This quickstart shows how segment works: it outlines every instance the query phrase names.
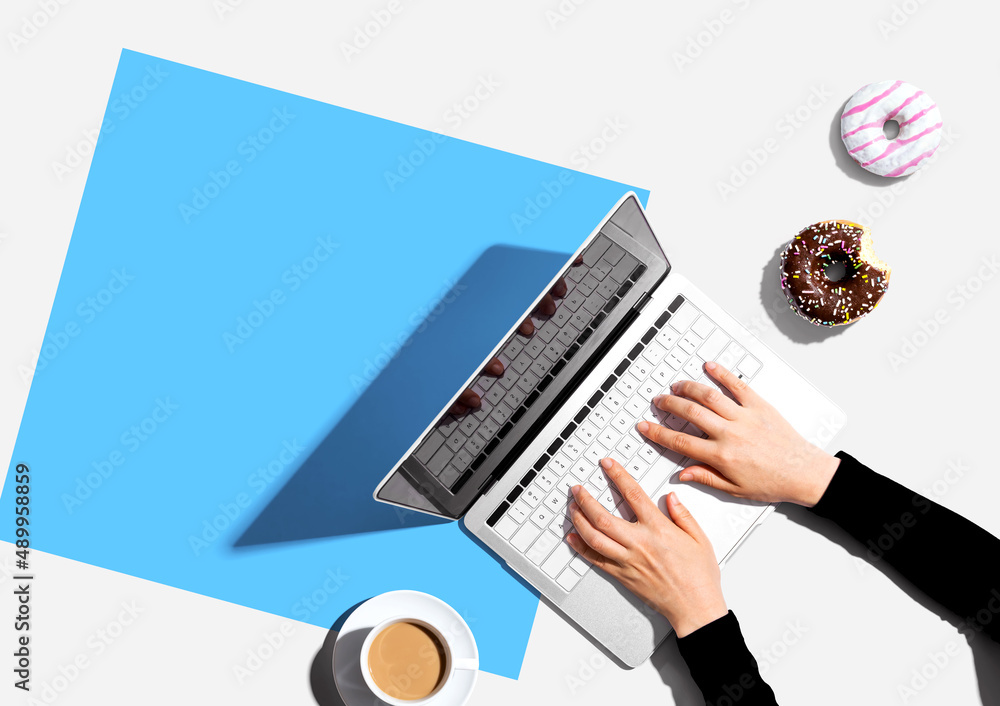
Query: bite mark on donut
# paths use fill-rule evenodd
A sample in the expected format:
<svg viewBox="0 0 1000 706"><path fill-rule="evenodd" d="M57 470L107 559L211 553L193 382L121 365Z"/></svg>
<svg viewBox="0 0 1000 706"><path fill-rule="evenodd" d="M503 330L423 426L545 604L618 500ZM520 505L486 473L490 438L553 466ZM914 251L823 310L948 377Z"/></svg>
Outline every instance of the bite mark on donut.
<svg viewBox="0 0 1000 706"><path fill-rule="evenodd" d="M817 223L803 229L786 247L781 256L781 286L792 310L815 325L834 326L852 322L868 314L877 307L888 286L892 269L875 254L872 237L868 228L852 222L831 220ZM830 266L837 263L844 265L846 274L834 281L826 274Z"/></svg>

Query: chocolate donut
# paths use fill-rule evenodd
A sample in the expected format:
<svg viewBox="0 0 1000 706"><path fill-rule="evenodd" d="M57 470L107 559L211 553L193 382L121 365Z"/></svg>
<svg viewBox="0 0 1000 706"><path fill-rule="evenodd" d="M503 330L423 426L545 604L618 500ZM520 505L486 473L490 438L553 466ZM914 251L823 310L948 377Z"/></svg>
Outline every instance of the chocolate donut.
<svg viewBox="0 0 1000 706"><path fill-rule="evenodd" d="M813 324L821 326L835 326L850 323L868 314L877 307L888 286L891 269L874 254L872 239L869 228L851 222L834 220L820 222L805 228L790 242L781 255L781 286L793 311ZM827 269L838 262L844 266L845 274L835 282L828 277Z"/></svg>

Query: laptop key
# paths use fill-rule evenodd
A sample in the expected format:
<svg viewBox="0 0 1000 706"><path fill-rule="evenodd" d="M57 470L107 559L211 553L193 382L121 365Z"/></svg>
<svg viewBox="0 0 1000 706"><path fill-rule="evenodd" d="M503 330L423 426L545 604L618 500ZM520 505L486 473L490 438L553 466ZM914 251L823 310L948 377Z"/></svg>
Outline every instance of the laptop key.
<svg viewBox="0 0 1000 706"><path fill-rule="evenodd" d="M683 372L693 379L697 379L701 376L703 363L698 357L693 357L687 361L683 367Z"/></svg>
<svg viewBox="0 0 1000 706"><path fill-rule="evenodd" d="M682 333L685 332L699 315L699 312L689 303L684 303L673 315L668 323L677 331Z"/></svg>
<svg viewBox="0 0 1000 706"><path fill-rule="evenodd" d="M597 287L596 292L598 294L606 300L612 299L619 287L618 283L610 279L604 281Z"/></svg>
<svg viewBox="0 0 1000 706"><path fill-rule="evenodd" d="M552 521L554 515L547 505L541 504L531 510L530 520L543 529L547 528L548 524Z"/></svg>
<svg viewBox="0 0 1000 706"><path fill-rule="evenodd" d="M751 355L748 354L743 358L738 367L738 371L749 378L754 376L759 370L761 366L760 362Z"/></svg>
<svg viewBox="0 0 1000 706"><path fill-rule="evenodd" d="M553 533L546 531L542 531L530 548L525 554L528 559L537 565L541 564L558 543L561 543L561 539L556 537Z"/></svg>
<svg viewBox="0 0 1000 706"><path fill-rule="evenodd" d="M520 552L525 552L530 544L536 539L541 532L540 528L530 522L521 525L521 528L515 533L511 539L511 544Z"/></svg>
<svg viewBox="0 0 1000 706"><path fill-rule="evenodd" d="M511 518L505 515L500 517L496 524L492 528L505 539L509 539L517 529L520 526Z"/></svg>
<svg viewBox="0 0 1000 706"><path fill-rule="evenodd" d="M625 250L620 246L613 242L612 242L604 254L602 259L610 263L612 266L618 263L625 254Z"/></svg>
<svg viewBox="0 0 1000 706"><path fill-rule="evenodd" d="M542 502L543 496L541 490L537 484L532 483L525 488L519 498L531 508L537 507Z"/></svg>
<svg viewBox="0 0 1000 706"><path fill-rule="evenodd" d="M669 327L663 327L655 338L657 343L667 349L672 348L679 339L679 335Z"/></svg>
<svg viewBox="0 0 1000 706"><path fill-rule="evenodd" d="M574 529L574 525L568 515L560 512L549 526L549 530L557 534L564 536Z"/></svg>
<svg viewBox="0 0 1000 706"><path fill-rule="evenodd" d="M612 269L613 266L609 263L602 260L594 265L591 269L591 274L597 279L603 282ZM612 281L612 285L614 285L615 281Z"/></svg>
<svg viewBox="0 0 1000 706"><path fill-rule="evenodd" d="M444 485L449 488L456 482L463 472L453 465L449 465L440 474L439 479L442 483Z"/></svg>
<svg viewBox="0 0 1000 706"><path fill-rule="evenodd" d="M691 329L693 332L703 339L707 338L715 328L714 324L706 316L702 315L692 324Z"/></svg>
<svg viewBox="0 0 1000 706"><path fill-rule="evenodd" d="M612 244L610 239L604 235L598 235L584 253L582 259L583 263L588 269L593 267L602 257Z"/></svg>
<svg viewBox="0 0 1000 706"><path fill-rule="evenodd" d="M578 335L578 331L573 325L560 330L560 332L556 335L555 339L564 345L569 346L573 344L577 339Z"/></svg>
<svg viewBox="0 0 1000 706"><path fill-rule="evenodd" d="M415 454L417 460L426 465L437 451L444 443L446 439L445 435L436 429L421 445Z"/></svg>
<svg viewBox="0 0 1000 706"><path fill-rule="evenodd" d="M556 581L559 586L565 590L568 591L572 590L575 586L581 580L582 576L577 573L570 568L566 568L559 576Z"/></svg>
<svg viewBox="0 0 1000 706"><path fill-rule="evenodd" d="M635 258L630 255L626 255L616 264L609 274L609 278L619 283L622 283L629 279L635 269L638 262Z"/></svg>
<svg viewBox="0 0 1000 706"><path fill-rule="evenodd" d="M462 448L467 438L463 432L459 429L456 429L454 433L448 438L445 445L454 453L458 453Z"/></svg>
<svg viewBox="0 0 1000 706"><path fill-rule="evenodd" d="M557 544L552 550L547 559L542 563L541 568L544 573L553 578L559 575L567 566L577 552L561 538L557 538Z"/></svg>
<svg viewBox="0 0 1000 706"><path fill-rule="evenodd" d="M509 360L513 359L522 351L524 344L515 337L502 349L502 354Z"/></svg>
<svg viewBox="0 0 1000 706"><path fill-rule="evenodd" d="M427 469L436 476L439 476L444 469L454 456L454 453L446 446L442 446L433 456L426 465Z"/></svg>

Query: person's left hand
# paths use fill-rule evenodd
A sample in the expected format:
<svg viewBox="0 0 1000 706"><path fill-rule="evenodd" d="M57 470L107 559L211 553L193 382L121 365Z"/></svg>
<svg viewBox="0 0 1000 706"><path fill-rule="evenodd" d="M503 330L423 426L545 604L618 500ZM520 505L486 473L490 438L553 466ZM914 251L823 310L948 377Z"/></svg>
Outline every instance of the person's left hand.
<svg viewBox="0 0 1000 706"><path fill-rule="evenodd" d="M570 503L570 516L577 530L566 536L570 544L586 559L618 580L647 604L667 618L680 638L729 613L721 590L721 574L712 546L700 526L672 492L667 497L668 518L622 466L611 458L601 460L602 467L636 515L636 522L631 522L613 515L580 485L572 486L574 501Z"/></svg>

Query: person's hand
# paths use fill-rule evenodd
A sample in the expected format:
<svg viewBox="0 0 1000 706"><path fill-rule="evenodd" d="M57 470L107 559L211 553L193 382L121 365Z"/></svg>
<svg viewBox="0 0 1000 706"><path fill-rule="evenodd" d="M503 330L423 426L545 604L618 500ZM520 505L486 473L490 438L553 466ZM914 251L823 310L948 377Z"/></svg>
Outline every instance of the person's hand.
<svg viewBox="0 0 1000 706"><path fill-rule="evenodd" d="M716 388L691 381L675 382L673 393L657 396L652 402L659 408L691 423L708 434L707 439L676 431L652 422L639 422L637 429L651 441L699 462L684 469L678 478L683 481L693 481L722 490L736 497L768 502L788 501L809 507L814 506L823 495L839 465L839 460L805 440L780 414L741 379L717 363L707 362L706 371L731 393L735 401Z"/></svg>
<svg viewBox="0 0 1000 706"><path fill-rule="evenodd" d="M576 530L566 535L570 545L586 559L615 578L652 608L666 617L680 638L729 613L721 590L721 575L714 551L705 533L673 492L667 496L668 518L622 466L611 459L602 459L601 463L607 475L636 515L636 522L631 522L613 515L580 485L573 486L569 511Z"/></svg>
<svg viewBox="0 0 1000 706"><path fill-rule="evenodd" d="M535 333L535 326L531 317L547 318L555 313L557 306L554 299L564 297L568 290L564 277L560 277L550 290L545 295L530 315L523 320L517 330L522 336L529 337ZM481 396L470 388L466 388L447 411L454 415L463 415L472 410L481 407ZM487 364L481 372L495 377L501 377L505 371L504 364L495 356Z"/></svg>

